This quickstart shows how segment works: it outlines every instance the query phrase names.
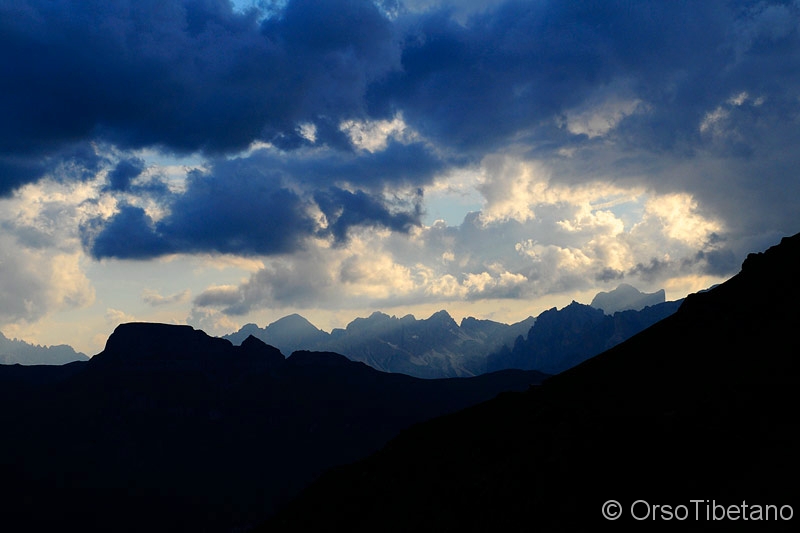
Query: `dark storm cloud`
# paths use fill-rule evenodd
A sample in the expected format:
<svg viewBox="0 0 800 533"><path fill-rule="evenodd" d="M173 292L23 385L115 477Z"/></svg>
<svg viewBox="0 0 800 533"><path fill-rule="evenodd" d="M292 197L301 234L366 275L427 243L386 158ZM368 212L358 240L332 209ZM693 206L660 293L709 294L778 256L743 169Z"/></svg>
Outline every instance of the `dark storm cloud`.
<svg viewBox="0 0 800 533"><path fill-rule="evenodd" d="M457 146L469 148L498 146L512 136L549 122L619 78L632 78L637 90L663 98L675 82L671 77L707 66L709 52L721 43L730 14L715 3L605 2L508 2L493 10L474 15L464 26L453 20L446 11L435 11L411 22L404 44L401 70L392 74L385 82L372 85L370 95L374 110L389 113L392 106L403 109L405 116L423 132Z"/></svg>
<svg viewBox="0 0 800 533"><path fill-rule="evenodd" d="M202 153L211 159L236 153L260 139L285 151L285 158L261 161L283 181L258 185L233 177L229 185L193 183L185 195L169 199L171 214L155 223L132 211L120 215L120 228L135 223L154 250L272 253L294 250L311 225L301 205L313 198L366 211L348 213L342 224L375 222L401 228L376 207L388 209L381 197L388 187L422 187L447 166L472 161L512 143L554 169L553 179L578 181L610 177L659 192L688 191L730 231L749 235L796 231L800 130L800 7L796 2L706 1L497 2L468 16L429 3L424 11L405 10L397 3L362 0L295 0L276 4L272 16L260 21L257 11L237 12L224 0L170 0L68 1L22 0L0 6L0 196L51 172L63 179L85 179L105 163L91 148L96 142L122 151L145 147L169 153ZM356 149L339 126L343 120L392 119L399 116L429 144L389 143L387 149L370 154ZM588 116L620 101L637 103L613 119L597 136L573 127L576 112ZM235 213L219 214L237 204L265 226L283 217L299 226L285 237L260 228L245 234ZM94 231L93 249L99 257L116 248L101 238L115 220ZM216 205L210 195L242 186L242 194ZM111 190L131 182L119 164L111 176ZM258 197L276 216L255 213L245 195ZM215 220L222 228L202 229L207 220ZM573 160L563 156L564 148L577 149ZM313 126L313 139L300 128ZM343 236L347 227L330 229Z"/></svg>
<svg viewBox="0 0 800 533"><path fill-rule="evenodd" d="M225 253L247 255L272 255L302 250L306 238L331 236L338 243L345 243L351 226L376 226L404 232L421 222L421 191L417 190L410 199L384 197L380 191L344 190L337 183L368 183L371 175L390 182L428 182L432 176L412 166L407 172L401 167L386 168L382 156L367 157L357 165L352 165L353 154L340 154L338 159L327 156L315 160L312 155L300 166L273 151L265 150L246 157L217 160L207 172L194 171L189 175L185 192L174 193L155 187L145 191L146 184L133 188L167 208L168 214L154 222L141 208L127 205L109 219L94 219L82 227L84 247L96 258L107 257L145 259L171 253ZM328 223L323 227L309 211L315 204L326 217ZM318 167L329 169L333 179L325 183L325 175ZM431 162L428 172L439 167ZM411 152L422 154L412 145Z"/></svg>
<svg viewBox="0 0 800 533"><path fill-rule="evenodd" d="M7 194L16 187L41 176L46 170L35 163L81 141L98 138L124 148L152 146L168 151L219 153L245 148L254 140L292 136L299 122L320 122L321 141L342 144L342 135L324 126L327 122L361 115L361 95L368 83L392 65L394 49L390 24L370 1L291 1L279 17L258 25L256 12L235 13L227 0L122 0L111 2L97 0L67 1L24 0L0 5L0 117L0 193Z"/></svg>
<svg viewBox="0 0 800 533"><path fill-rule="evenodd" d="M137 259L145 259L171 253L195 253L212 252L248 255L290 252L300 246L301 239L314 231L313 220L304 212L305 204L297 194L268 180L255 180L240 174L221 178L216 175L206 175L198 171L190 176L186 192L162 199L167 203L170 213L155 222L139 207L125 206L108 220L95 219L83 228L84 245L95 258L109 257Z"/></svg>
<svg viewBox="0 0 800 533"><path fill-rule="evenodd" d="M279 14L258 24L256 12L238 13L224 0L166 0L54 2L27 0L0 9L3 78L0 102L5 119L0 130L0 154L41 154L74 141L99 135L125 147L157 146L169 150L217 153L244 148L255 139L271 140L288 149L305 143L295 130L300 122L318 123L320 141L346 149L347 143L337 126L342 118L391 116L400 110L411 124L440 143L465 148L493 148L525 131L537 138L555 119L615 83L626 80L633 95L649 103L649 115L631 118L622 130L627 138L657 149L699 139L696 126L708 109L740 89L794 95L788 80L800 77L789 68L797 59L796 5L744 2L506 2L458 23L447 9L433 9L388 20L372 2L355 0L293 0Z"/></svg>
<svg viewBox="0 0 800 533"><path fill-rule="evenodd" d="M131 181L141 175L145 168L145 162L140 158L128 158L120 161L112 171L108 174L108 190L113 191L126 191L130 189Z"/></svg>
<svg viewBox="0 0 800 533"><path fill-rule="evenodd" d="M599 282L608 282L616 280L624 279L624 273L619 270L611 268L605 268L595 275L595 280Z"/></svg>
<svg viewBox="0 0 800 533"><path fill-rule="evenodd" d="M437 155L422 143L403 144L395 141L390 141L384 150L371 153L346 154L329 151L321 154L310 154L306 157L282 161L264 160L265 163L280 165L286 172L296 176L304 182L321 186L336 182L345 183L372 190L380 190L387 186L408 186L417 187L431 183L435 174L452 165L464 162L454 158L446 159Z"/></svg>
<svg viewBox="0 0 800 533"><path fill-rule="evenodd" d="M337 188L332 188L326 191L319 191L314 196L315 201L327 218L328 224L324 232L332 235L337 243L342 243L346 241L349 228L356 225L373 225L385 227L394 231L407 232L411 227L420 225L421 209L420 203L416 202L410 211L393 212L385 202L362 191L352 192ZM421 200L421 190L418 198Z"/></svg>

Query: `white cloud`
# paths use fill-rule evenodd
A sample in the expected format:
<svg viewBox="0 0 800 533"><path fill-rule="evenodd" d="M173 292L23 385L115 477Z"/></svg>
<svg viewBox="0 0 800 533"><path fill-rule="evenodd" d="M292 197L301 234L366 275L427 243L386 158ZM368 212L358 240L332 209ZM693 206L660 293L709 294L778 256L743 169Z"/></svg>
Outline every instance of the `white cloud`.
<svg viewBox="0 0 800 533"><path fill-rule="evenodd" d="M112 308L107 308L105 314L105 318L107 323L113 327L123 323L127 323L136 321L135 317L121 310L116 309Z"/></svg>
<svg viewBox="0 0 800 533"><path fill-rule="evenodd" d="M91 282L86 275L82 264L85 260L82 254L78 253L58 254L50 257L50 276L48 282L50 300L53 304L51 309L58 310L85 307L93 303L95 299L95 290Z"/></svg>
<svg viewBox="0 0 800 533"><path fill-rule="evenodd" d="M649 198L645 204L645 212L642 221L633 228L632 233L637 236L639 241L648 243L648 238L654 238L661 234L690 249L700 250L707 242L710 235L719 233L723 231L723 227L720 222L706 218L698 210L698 205L692 196L687 193L677 193Z"/></svg>
<svg viewBox="0 0 800 533"><path fill-rule="evenodd" d="M352 120L345 121L340 124L340 130L346 133L354 145L360 149L370 152L376 152L384 150L387 146L389 139L395 139L404 142L410 142L417 139L418 135L408 126L403 119L402 114L398 114L391 120L356 121Z"/></svg>

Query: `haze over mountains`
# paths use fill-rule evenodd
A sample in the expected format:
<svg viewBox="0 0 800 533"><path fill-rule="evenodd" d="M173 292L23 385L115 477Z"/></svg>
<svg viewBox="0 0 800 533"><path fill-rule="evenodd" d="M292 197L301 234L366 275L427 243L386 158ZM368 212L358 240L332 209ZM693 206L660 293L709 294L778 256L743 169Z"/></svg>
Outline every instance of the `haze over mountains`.
<svg viewBox="0 0 800 533"><path fill-rule="evenodd" d="M80 352L76 352L72 347L65 345L45 346L35 345L16 339L9 339L0 332L0 364L46 365L56 365L83 360L88 360L88 356Z"/></svg>
<svg viewBox="0 0 800 533"><path fill-rule="evenodd" d="M238 331L222 337L239 346L250 334L277 348L286 356L300 349L336 352L383 371L401 373L423 378L466 377L507 368L535 369L547 373L557 373L620 342L674 311L681 302L664 302L664 290L647 295L623 283L615 290L598 294L589 306L574 303L559 310L553 308L541 314L546 320L535 333L532 329L537 320L532 316L511 325L466 316L458 325L446 311L440 311L426 319L419 320L410 314L400 318L377 312L365 318L357 318L345 327L326 333L300 315L292 314L261 328L254 324L247 324ZM40 346L6 338L0 332L0 364L61 364L89 358L66 345ZM605 317L622 310L634 310L610 320ZM561 331L557 340L545 329ZM594 316L591 320L584 319L586 315Z"/></svg>
<svg viewBox="0 0 800 533"><path fill-rule="evenodd" d="M289 354L298 349L334 351L383 371L401 373L427 378L478 376L486 371L486 357L489 352L511 343L518 336L527 334L534 321L531 317L521 322L509 325L487 320L465 318L459 326L446 311L440 311L426 319L418 320L410 314L400 318L377 312L366 318L357 318L343 329L336 328L330 334L320 330L299 315L286 316L262 329L253 324L246 325L240 331L224 337L236 344L247 335L253 335Z"/></svg>
<svg viewBox="0 0 800 533"><path fill-rule="evenodd" d="M680 301L664 302L664 290L647 295L628 285L620 285L617 289L597 295L590 306L574 302L560 310L553 308L541 314L510 325L467 317L459 324L444 310L420 321L410 314L400 318L377 312L366 318L357 318L343 329L337 328L327 334L296 313L261 328L254 324L248 324L236 332L223 337L238 345L250 334L288 354L298 350L319 350L336 352L383 371L401 373L426 378L461 377L510 368L537 370L547 373L560 372L619 343L672 313L679 307Z"/></svg>
<svg viewBox="0 0 800 533"><path fill-rule="evenodd" d="M630 527L661 531L794 531L800 503L796 489L800 440L795 404L800 379L796 354L800 263L799 233L762 253L749 255L738 275L711 290L690 295L675 313L619 345L522 393L510 393L475 407L413 427L370 458L328 473L259 531L275 532L328 530L372 531L378 523L383 531L449 530L506 531L616 531Z"/></svg>

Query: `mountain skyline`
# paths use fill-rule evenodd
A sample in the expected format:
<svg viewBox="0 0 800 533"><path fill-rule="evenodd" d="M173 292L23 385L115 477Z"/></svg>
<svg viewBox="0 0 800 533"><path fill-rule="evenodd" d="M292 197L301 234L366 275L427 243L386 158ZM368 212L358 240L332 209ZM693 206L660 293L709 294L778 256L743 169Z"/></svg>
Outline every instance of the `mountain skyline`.
<svg viewBox="0 0 800 533"><path fill-rule="evenodd" d="M80 352L76 352L71 346L61 344L61 345L46 346L34 345L18 339L9 339L0 331L0 364L19 364L30 365L37 364L56 365L81 360L89 360L88 356Z"/></svg>
<svg viewBox="0 0 800 533"><path fill-rule="evenodd" d="M278 348L287 355L297 350L316 350L337 352L381 371L401 373L424 378L466 377L504 369L536 370L549 374L561 372L613 346L675 312L683 301L664 302L664 290L646 295L626 283L611 291L600 293L592 301L593 305L585 305L574 302L560 309L553 308L514 324L506 324L467 317L457 323L447 311L441 310L424 319L418 320L412 314L398 317L375 311L368 317L356 318L344 328L336 328L329 333L319 329L299 314L288 315L263 328L248 323L238 331L222 337L238 345L250 335ZM607 307L624 310L608 312L598 308L598 301Z"/></svg>
<svg viewBox="0 0 800 533"><path fill-rule="evenodd" d="M648 294L663 288L672 301L729 279L750 250L761 249L792 231L800 215L797 144L800 139L800 4L786 1L712 0L704 2L561 2L414 0L144 0L16 0L0 7L0 332L39 345L69 344L82 353L97 353L117 324L134 321L188 324L217 336L297 312L328 331L378 310L394 316L428 316L444 308L454 317L513 323L628 282Z"/></svg>
<svg viewBox="0 0 800 533"><path fill-rule="evenodd" d="M255 324L246 324L238 330L219 336L239 345L251 334L278 348L286 356L298 350L326 349L343 353L348 352L347 348L330 341L334 337L340 337L358 324L379 317L394 320L398 318L375 310L369 317L355 317L343 328L335 328L329 332L319 329L304 317L296 313L285 316L261 328ZM19 339L8 339L0 331L0 364L60 364L90 358L85 354L74 350L71 346L63 344L48 346L35 345ZM511 348L517 336L527 337L528 331L535 321L534 316L513 324L506 324L465 316L456 327L471 330L488 328L490 337L496 337L487 346L479 345L473 346L466 355L459 351L453 354L483 357L505 345ZM631 307L641 302L655 303L657 299L652 296L664 295L662 290L649 296L626 284L622 284L615 289L605 294L616 301L628 301ZM462 375L476 375L486 371L481 362L475 362L474 367ZM370 366L385 371L402 371L384 367L381 363L372 361ZM433 373L427 377L454 377L462 373L446 374ZM412 314L401 317L400 321L417 321ZM436 314L444 313L451 321L453 319L446 310L440 310L426 320L432 319ZM425 371L412 373L412 375L427 375ZM371 363L356 356L354 360ZM596 303L599 294L591 301ZM418 362L417 366L424 366L423 362ZM485 337L487 332L477 334Z"/></svg>

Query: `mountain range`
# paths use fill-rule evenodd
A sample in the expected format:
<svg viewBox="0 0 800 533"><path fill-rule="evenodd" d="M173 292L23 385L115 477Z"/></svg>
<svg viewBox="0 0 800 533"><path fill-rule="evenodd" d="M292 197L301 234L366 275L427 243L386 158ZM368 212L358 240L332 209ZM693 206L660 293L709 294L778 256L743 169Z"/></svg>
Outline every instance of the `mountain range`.
<svg viewBox="0 0 800 533"><path fill-rule="evenodd" d="M286 359L280 351L251 336L239 346L187 326L144 323L121 324L108 339L104 350L86 362L42 366L0 365L0 429L0 493L2 530L32 532L58 530L89 532L242 531L262 521L328 468L349 463L378 450L391 438L416 423L482 402L510 389L520 391L540 382L545 376L533 371L504 371L468 378L429 380L381 372L332 352L297 351Z"/></svg>
<svg viewBox="0 0 800 533"><path fill-rule="evenodd" d="M616 346L524 392L505 394L485 403L418 425L400 435L374 456L329 472L258 531L278 532L332 530L381 531L617 531L628 528L662 531L793 531L796 526L799 437L796 398L800 381L796 353L800 292L800 237L800 233L761 253L748 255L739 274L709 291L689 295L675 313Z"/></svg>
<svg viewBox="0 0 800 533"><path fill-rule="evenodd" d="M0 364L46 365L58 365L75 361L88 360L88 356L80 352L76 352L72 347L65 345L44 346L31 344L17 339L9 339L0 332Z"/></svg>
<svg viewBox="0 0 800 533"><path fill-rule="evenodd" d="M489 320L463 319L460 325L445 311L439 311L426 319L417 320L412 314L399 318L376 311L366 318L356 318L344 328L337 328L328 333L317 328L300 315L289 315L261 329L256 324L247 324L241 330L223 337L236 344L248 335L252 335L280 349L287 354L299 349L331 351L342 354L355 361L359 361L379 370L427 378L460 377L475 376L486 372L486 355L511 342L518 336L526 334L535 321L532 317L517 323L509 325Z"/></svg>
<svg viewBox="0 0 800 533"><path fill-rule="evenodd" d="M531 369L549 373L560 372L619 343L672 313L679 307L681 301L664 302L664 290L649 294L643 293L631 286L623 284L613 291L597 294L591 306L574 303L560 310L554 308L544 312L536 318L531 317L510 325L471 317L463 318L459 325L444 309L420 321L410 314L400 318L377 312L365 318L356 318L343 329L338 328L326 333L298 314L289 315L261 328L254 324L247 324L238 331L223 337L238 345L250 334L288 354L298 350L319 350L336 352L380 370L426 378L464 377L507 368Z"/></svg>

